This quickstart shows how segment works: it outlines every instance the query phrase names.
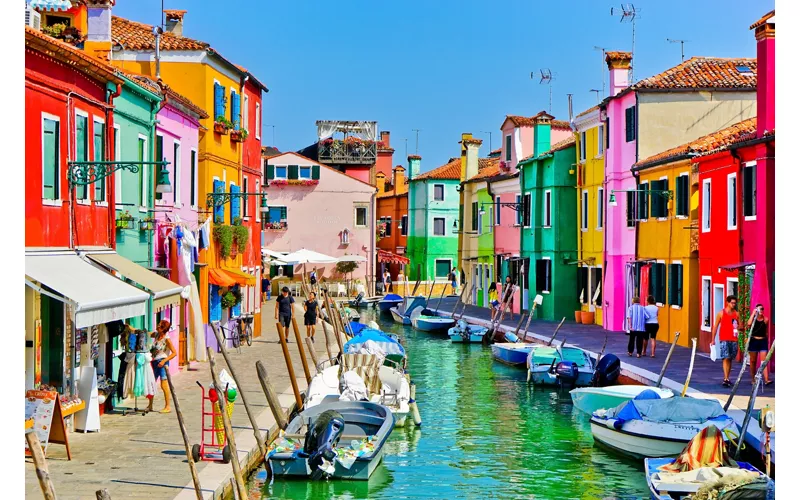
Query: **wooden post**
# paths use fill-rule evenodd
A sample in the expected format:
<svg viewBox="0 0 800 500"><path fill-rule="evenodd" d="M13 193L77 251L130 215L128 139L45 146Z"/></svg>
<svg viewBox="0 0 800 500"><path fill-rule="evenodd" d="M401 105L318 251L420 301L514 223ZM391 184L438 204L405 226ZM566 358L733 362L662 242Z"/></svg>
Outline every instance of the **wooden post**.
<svg viewBox="0 0 800 500"><path fill-rule="evenodd" d="M223 428L231 454L231 461L233 472L240 498L248 498L248 494L243 479L234 434L230 420L226 410L227 390L221 384L218 377L214 353L211 347L207 347L207 351L213 383L218 395L216 403L220 412L223 423Z"/></svg>
<svg viewBox="0 0 800 500"><path fill-rule="evenodd" d="M688 389L692 374L696 351L696 346L697 340L692 338L692 351L689 368L683 389L680 397L684 397Z"/></svg>
<svg viewBox="0 0 800 500"><path fill-rule="evenodd" d="M740 371L730 393L729 397L724 406L724 410L727 411L734 397L744 373L747 365L746 359L743 358L742 363L740 369ZM754 317L743 351L743 356L747 356L752 333L756 322Z"/></svg>
<svg viewBox="0 0 800 500"><path fill-rule="evenodd" d="M547 345L550 346L554 340L558 332L564 323L565 321L565 316L564 318L563 316L561 321L555 330L550 340ZM534 308L535 310L535 304L534 306L533 310Z"/></svg>
<svg viewBox="0 0 800 500"><path fill-rule="evenodd" d="M311 381L311 375L308 366L307 361L304 350L303 341L298 328L296 320L294 316L292 316L292 324L295 335L298 348L304 373L308 385Z"/></svg>
<svg viewBox="0 0 800 500"><path fill-rule="evenodd" d="M530 323L537 304L534 302L533 306L529 312L524 331L524 339L527 340L527 336Z"/></svg>
<svg viewBox="0 0 800 500"><path fill-rule="evenodd" d="M107 489L96 490L96 500L111 500L111 496ZM190 462L192 461L190 457Z"/></svg>
<svg viewBox="0 0 800 500"><path fill-rule="evenodd" d="M467 301L462 301L462 308L461 312L459 316L459 319L463 318L464 315L466 310L467 305ZM470 295L473 293L477 286L474 282L473 285L470 290Z"/></svg>
<svg viewBox="0 0 800 500"><path fill-rule="evenodd" d="M432 283L433 283L430 287L428 291L428 295L425 304L425 308L428 308L429 306L430 298L432 294L433 290L433 285L434 283L435 285L435 277L432 281Z"/></svg>
<svg viewBox="0 0 800 500"><path fill-rule="evenodd" d="M331 345L329 336L328 327L328 323L322 319L322 329L325 339L325 347L328 355L328 359L333 358L332 352L330 346Z"/></svg>
<svg viewBox="0 0 800 500"><path fill-rule="evenodd" d="M314 364L315 370L316 372L316 369L319 364L319 363L315 349L314 344L310 337L305 337L305 341L309 350L310 355Z"/></svg>
<svg viewBox="0 0 800 500"><path fill-rule="evenodd" d="M608 335L606 334L604 339L604 343L599 354L597 358L598 363L602 357L605 351L607 345Z"/></svg>
<svg viewBox="0 0 800 500"><path fill-rule="evenodd" d="M662 380L665 374L667 367L672 355L679 337L680 335L680 331L676 331L673 341L666 357L656 384L656 388L660 388Z"/></svg>
<svg viewBox="0 0 800 500"><path fill-rule="evenodd" d="M525 316L524 314L520 314L520 318L518 323L515 329L514 334L516 336L518 336L522 323L524 320Z"/></svg>
<svg viewBox="0 0 800 500"><path fill-rule="evenodd" d="M286 417L273 386L270 381L266 370L261 360L257 360L255 365L257 371L257 375L261 384L264 393L275 418L277 425L281 430L285 430L288 424Z"/></svg>
<svg viewBox="0 0 800 500"><path fill-rule="evenodd" d="M181 408L171 377L169 369L165 369L166 376L175 409L175 413L178 421L185 447L185 451L196 494L198 500L203 500L201 484L199 478L197 468L191 453L191 443L186 428ZM102 498L98 495L98 499Z"/></svg>
<svg viewBox="0 0 800 500"><path fill-rule="evenodd" d="M775 342L773 339L773 343L764 360L761 364L756 374L756 380L752 390L742 425L740 434L740 438L734 458L737 461L746 435L747 428L749 425L750 417L756 397L756 394L762 380L763 372L774 353Z"/></svg>
<svg viewBox="0 0 800 500"><path fill-rule="evenodd" d="M329 317L334 328L334 332L338 346L339 346L340 353L343 353L343 345L336 320L334 311L330 303L332 300L326 290L323 295L325 295L326 307Z"/></svg>
<svg viewBox="0 0 800 500"><path fill-rule="evenodd" d="M267 446L263 438L256 420L255 415L249 404L244 390L239 391L247 415L250 421L256 441L262 454L266 461ZM241 388L243 387L238 378L232 363L228 356L227 349L224 344L223 339L216 322L212 322L211 326L226 364L230 372L235 383ZM187 449L188 452L188 444Z"/></svg>
<svg viewBox="0 0 800 500"><path fill-rule="evenodd" d="M290 355L286 338L281 323L276 323L281 345L292 387L295 396L298 412L302 407L302 398L297 383L292 361Z"/></svg>
<svg viewBox="0 0 800 500"><path fill-rule="evenodd" d="M442 300L447 287L447 285L446 283L443 287L442 292L437 303L437 305L434 311L434 314L436 314L441 304L441 300Z"/></svg>
<svg viewBox="0 0 800 500"><path fill-rule="evenodd" d="M416 296L417 291L419 287L421 279L421 264L418 264L417 277L417 279L414 287L412 291L412 296Z"/></svg>
<svg viewBox="0 0 800 500"><path fill-rule="evenodd" d="M349 316L347 321L345 321L342 309L340 309L339 304L334 301L334 308L337 312L340 319L342 323L342 331L351 337L354 336L352 329L349 324ZM350 331L348 332L348 327Z"/></svg>
<svg viewBox="0 0 800 500"><path fill-rule="evenodd" d="M461 293L456 301L452 312L451 313L451 317L455 319L455 313L457 308L459 304L459 302L463 302L463 296L466 290L466 287L463 287Z"/></svg>
<svg viewBox="0 0 800 500"><path fill-rule="evenodd" d="M35 431L31 430L24 435L26 439L34 465L37 478L45 500L56 500L56 495L53 483L49 475L48 469L41 443Z"/></svg>

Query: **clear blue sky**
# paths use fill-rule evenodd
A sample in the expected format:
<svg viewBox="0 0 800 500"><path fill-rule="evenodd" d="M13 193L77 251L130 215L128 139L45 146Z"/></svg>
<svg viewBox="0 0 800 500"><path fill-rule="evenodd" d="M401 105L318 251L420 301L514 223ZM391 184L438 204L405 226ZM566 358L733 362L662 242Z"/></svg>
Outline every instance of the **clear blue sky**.
<svg viewBox="0 0 800 500"><path fill-rule="evenodd" d="M573 93L575 114L597 103L592 89L602 89L600 52L592 47L631 51L631 24L610 15L611 8L620 9L618 1L417 0L324 2L317 0L165 0L165 9L186 9L184 35L208 42L229 59L249 69L271 89L264 99L264 145L272 145L272 128L265 125L276 125L276 144L281 151L296 150L316 141L316 119L376 120L380 130L391 130L395 164L405 164L405 138L411 155L416 151L414 129L420 129L419 144L423 172L439 166L459 153L460 133L469 132L484 140L482 157L489 153L489 136L480 131L493 131L493 147L500 146L499 129L506 114L531 115L548 107L548 86L539 84L539 68L550 68L555 76L553 84L553 115L567 120L567 93ZM733 0L647 0L633 3L641 13L636 23L635 79L645 78L680 63L680 45L667 43L666 38L686 39L685 56L755 57L755 40L748 26L775 6L773 1ZM113 11L117 15L148 24L158 23L161 0L119 0Z"/></svg>

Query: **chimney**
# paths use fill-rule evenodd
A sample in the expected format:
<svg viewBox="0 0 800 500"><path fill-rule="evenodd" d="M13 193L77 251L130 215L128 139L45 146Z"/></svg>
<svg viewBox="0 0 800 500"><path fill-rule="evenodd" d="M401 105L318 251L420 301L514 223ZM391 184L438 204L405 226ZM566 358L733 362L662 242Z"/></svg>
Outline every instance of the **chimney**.
<svg viewBox="0 0 800 500"><path fill-rule="evenodd" d="M420 170L421 156L417 155L409 155L407 159L409 167L408 166L409 178L414 180L420 174Z"/></svg>
<svg viewBox="0 0 800 500"><path fill-rule="evenodd" d="M402 194L405 180L405 168L398 164L393 170L393 186L395 195Z"/></svg>
<svg viewBox="0 0 800 500"><path fill-rule="evenodd" d="M543 111L534 116L534 146L533 155L536 157L551 149L551 123L554 117Z"/></svg>
<svg viewBox="0 0 800 500"><path fill-rule="evenodd" d="M479 170L479 163L478 159L479 149L482 143L482 140L473 138L471 133L462 133L462 138L461 143L462 147L461 178L462 182L476 176Z"/></svg>
<svg viewBox="0 0 800 500"><path fill-rule="evenodd" d="M111 33L111 10L115 0L86 0L87 12L87 28L86 39L84 43L84 51L91 56L95 57L104 61L110 60L112 46Z"/></svg>
<svg viewBox="0 0 800 500"><path fill-rule="evenodd" d="M390 142L390 132L388 131L381 131L380 134L380 141L383 145L383 147L387 149L391 147Z"/></svg>
<svg viewBox="0 0 800 500"><path fill-rule="evenodd" d="M610 96L614 96L629 86L630 83L629 79L632 57L632 53L628 52L614 51L610 51L606 53L606 60L609 70L610 80L610 84L609 88Z"/></svg>
<svg viewBox="0 0 800 500"><path fill-rule="evenodd" d="M775 29L774 10L764 16L750 28L755 30L755 37L757 41L757 133L759 137L765 132L773 130L775 126Z"/></svg>
<svg viewBox="0 0 800 500"><path fill-rule="evenodd" d="M183 18L187 12L186 10L164 10L166 25L165 23L166 32L170 33L178 37L182 37L183 27Z"/></svg>
<svg viewBox="0 0 800 500"><path fill-rule="evenodd" d="M386 175L382 172L378 172L376 175L376 185L378 192L378 194L384 193L385 191Z"/></svg>

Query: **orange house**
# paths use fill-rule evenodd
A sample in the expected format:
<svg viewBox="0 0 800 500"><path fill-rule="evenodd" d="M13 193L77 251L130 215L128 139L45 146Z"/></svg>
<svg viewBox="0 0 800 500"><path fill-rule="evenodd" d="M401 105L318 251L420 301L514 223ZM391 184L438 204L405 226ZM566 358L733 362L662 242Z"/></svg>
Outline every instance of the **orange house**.
<svg viewBox="0 0 800 500"><path fill-rule="evenodd" d="M408 232L408 181L405 174L406 170L400 164L392 169L392 175L389 179L384 172L380 171L376 174L376 183L378 192L376 196L377 248L405 258ZM388 269L392 277L392 281L397 281L398 274L402 272L402 264L383 262L379 262L376 268L377 280L380 281L385 270ZM396 261L401 259L391 259Z"/></svg>

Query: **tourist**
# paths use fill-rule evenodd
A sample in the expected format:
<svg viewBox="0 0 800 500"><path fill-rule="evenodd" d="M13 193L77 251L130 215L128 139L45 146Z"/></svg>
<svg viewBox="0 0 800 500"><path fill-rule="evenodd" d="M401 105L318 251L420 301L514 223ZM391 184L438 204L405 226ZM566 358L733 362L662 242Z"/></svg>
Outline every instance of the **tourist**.
<svg viewBox="0 0 800 500"><path fill-rule="evenodd" d="M640 359L642 352L646 333L645 329L646 319L647 315L645 309L640 303L640 297L633 297L631 306L629 306L626 317L629 332L628 351L628 356L632 356L635 343L636 349L636 357Z"/></svg>
<svg viewBox="0 0 800 500"><path fill-rule="evenodd" d="M503 298L503 303L509 303L510 319L513 320L513 306L512 281L510 276L507 276L506 278L502 296Z"/></svg>
<svg viewBox="0 0 800 500"><path fill-rule="evenodd" d="M748 330L752 327L752 333L748 349L750 360L750 371L753 384L755 384L755 378L758 368L765 359L768 349L768 340L767 336L769 320L764 314L762 304L758 304L748 320L747 325ZM773 383L769 378L769 364L766 365L763 374L764 386L768 386Z"/></svg>
<svg viewBox="0 0 800 500"><path fill-rule="evenodd" d="M491 321L494 321L496 314L498 314L500 309L500 302L498 299L497 287L497 283L493 282L490 285L488 292L489 294L489 300L491 308Z"/></svg>
<svg viewBox="0 0 800 500"><path fill-rule="evenodd" d="M739 316L736 310L738 299L732 295L726 296L726 304L724 309L717 314L714 323L712 330L712 336L718 332L719 340L719 354L722 360L724 378L722 383L723 387L729 387L732 385L729 379L732 364L732 360L738 355L738 320Z"/></svg>
<svg viewBox="0 0 800 500"><path fill-rule="evenodd" d="M449 275L449 280L451 284L453 290L453 294L457 295L458 294L457 289L458 285L457 278L457 271L456 267L453 267L452 270Z"/></svg>
<svg viewBox="0 0 800 500"><path fill-rule="evenodd" d="M310 274L310 282L312 289L316 289L316 285L318 281L317 274L317 269L315 266Z"/></svg>
<svg viewBox="0 0 800 500"><path fill-rule="evenodd" d="M645 330L646 334L644 345L643 356L647 355L648 342L650 347L650 357L654 358L655 356L656 337L659 329L658 316L659 309L656 305L655 296L649 295L647 299L647 306L644 307L646 314Z"/></svg>
<svg viewBox="0 0 800 500"><path fill-rule="evenodd" d="M154 338L154 342L151 351L153 358L151 363L155 380L161 379L161 385L165 398L165 407L159 412L168 413L171 411L170 406L170 390L166 372L169 367L169 361L175 357L177 353L168 335L171 325L170 321L166 320L162 320L158 323L156 331L150 336ZM153 411L153 397L149 398L148 411Z"/></svg>
<svg viewBox="0 0 800 500"><path fill-rule="evenodd" d="M266 270L266 268L262 268L262 302L263 303L271 299L271 290L270 286L271 286L269 274Z"/></svg>
<svg viewBox="0 0 800 500"><path fill-rule="evenodd" d="M303 303L305 312L304 317L304 324L307 330L307 337L311 338L312 342L314 342L315 329L317 320L317 307L318 305L315 292L309 292L309 299Z"/></svg>
<svg viewBox="0 0 800 500"><path fill-rule="evenodd" d="M384 273L383 277L384 293L387 294L391 293L391 287L392 285L390 272L387 269Z"/></svg>
<svg viewBox="0 0 800 500"><path fill-rule="evenodd" d="M292 312L294 300L289 294L290 291L288 287L284 286L281 290L281 295L277 297L275 309L275 318L279 323L279 328L283 328L283 333L287 342L289 342L288 333L292 318Z"/></svg>

